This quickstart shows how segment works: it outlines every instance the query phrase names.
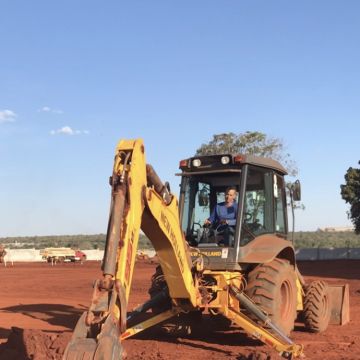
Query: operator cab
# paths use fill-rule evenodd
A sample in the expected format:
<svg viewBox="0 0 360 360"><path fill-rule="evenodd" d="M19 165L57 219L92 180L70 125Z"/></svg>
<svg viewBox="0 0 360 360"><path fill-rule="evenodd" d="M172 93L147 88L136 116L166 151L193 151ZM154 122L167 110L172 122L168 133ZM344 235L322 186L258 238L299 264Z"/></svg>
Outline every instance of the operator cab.
<svg viewBox="0 0 360 360"><path fill-rule="evenodd" d="M284 177L286 171L279 163L274 160L247 155L232 155L226 154L194 157L180 162L182 173L178 174L182 176L180 196L180 211L181 225L187 241L194 249L192 256L196 257L200 252L208 258L212 264L211 268L223 268L226 261L226 268L236 268L242 256L242 249L246 249L246 245L253 242L262 235L273 234L284 239L287 239L287 216L286 197ZM213 214L220 208L214 209L221 204L223 213L230 212L228 219L233 217L235 221L220 222L218 218L209 225L207 219L214 218ZM235 207L225 207L225 193L228 188L236 189Z"/></svg>

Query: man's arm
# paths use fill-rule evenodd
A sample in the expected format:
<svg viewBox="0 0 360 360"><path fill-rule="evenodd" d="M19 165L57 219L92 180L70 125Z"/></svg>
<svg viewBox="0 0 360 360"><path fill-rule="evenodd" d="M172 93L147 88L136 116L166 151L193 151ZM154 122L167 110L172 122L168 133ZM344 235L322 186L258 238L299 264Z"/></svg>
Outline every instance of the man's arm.
<svg viewBox="0 0 360 360"><path fill-rule="evenodd" d="M206 220L205 219L205 224L213 224L217 222L219 218L218 219L217 208L218 205L216 205L211 213L210 217Z"/></svg>

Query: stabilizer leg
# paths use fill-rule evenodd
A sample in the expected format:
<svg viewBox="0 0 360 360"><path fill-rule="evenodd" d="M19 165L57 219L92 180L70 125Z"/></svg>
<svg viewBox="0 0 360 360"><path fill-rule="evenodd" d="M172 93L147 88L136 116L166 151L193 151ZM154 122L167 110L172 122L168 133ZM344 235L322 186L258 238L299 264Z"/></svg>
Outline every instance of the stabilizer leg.
<svg viewBox="0 0 360 360"><path fill-rule="evenodd" d="M238 300L242 306L252 313L276 334L276 336L258 324L254 322L244 314L229 308L224 309L224 315L241 327L248 333L261 341L265 344L272 346L283 358L290 359L302 356L303 354L303 346L295 343L285 335L281 331L262 310L237 288L234 286L230 285L230 295Z"/></svg>

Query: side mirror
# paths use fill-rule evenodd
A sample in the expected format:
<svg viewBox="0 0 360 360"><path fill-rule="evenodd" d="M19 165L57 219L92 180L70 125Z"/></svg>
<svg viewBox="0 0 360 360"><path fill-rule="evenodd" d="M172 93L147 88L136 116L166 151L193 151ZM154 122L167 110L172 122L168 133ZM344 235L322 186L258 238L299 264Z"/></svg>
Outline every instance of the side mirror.
<svg viewBox="0 0 360 360"><path fill-rule="evenodd" d="M293 199L295 201L300 201L301 199L301 185L299 180L296 180L292 185L291 187Z"/></svg>
<svg viewBox="0 0 360 360"><path fill-rule="evenodd" d="M203 189L199 191L198 198L198 200L199 206L203 207L208 206L209 202L209 196L207 191L204 187Z"/></svg>

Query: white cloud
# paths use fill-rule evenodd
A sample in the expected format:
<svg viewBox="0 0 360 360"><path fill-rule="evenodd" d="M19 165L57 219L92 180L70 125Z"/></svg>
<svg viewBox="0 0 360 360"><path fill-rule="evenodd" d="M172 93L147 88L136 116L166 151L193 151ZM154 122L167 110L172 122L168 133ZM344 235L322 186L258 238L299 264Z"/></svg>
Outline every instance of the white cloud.
<svg viewBox="0 0 360 360"><path fill-rule="evenodd" d="M88 135L90 131L86 130L74 130L69 126L63 126L62 128L55 130L51 130L50 133L52 135Z"/></svg>
<svg viewBox="0 0 360 360"><path fill-rule="evenodd" d="M17 114L11 110L10 110L4 109L6 110L0 110L0 123L10 122L14 122L16 117L17 117Z"/></svg>
<svg viewBox="0 0 360 360"><path fill-rule="evenodd" d="M37 111L40 112L44 112L58 114L63 114L63 111L59 109L53 109L48 106L43 106L42 108Z"/></svg>

